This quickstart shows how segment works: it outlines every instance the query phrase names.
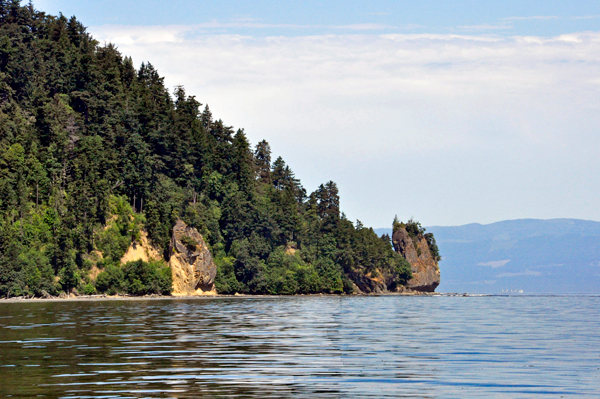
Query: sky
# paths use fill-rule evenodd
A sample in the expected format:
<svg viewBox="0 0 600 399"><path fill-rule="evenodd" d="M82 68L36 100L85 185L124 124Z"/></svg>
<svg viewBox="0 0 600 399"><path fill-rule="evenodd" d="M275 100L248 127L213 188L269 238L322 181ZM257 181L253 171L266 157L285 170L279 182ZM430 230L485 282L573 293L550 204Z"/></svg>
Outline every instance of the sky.
<svg viewBox="0 0 600 399"><path fill-rule="evenodd" d="M395 214L403 221L413 217L424 225L456 225L524 218L576 218L600 221L600 1L327 1L191 1L37 0L34 7L50 14L75 15L101 43L113 43L137 64L150 61L164 77L169 89L181 85L227 124L244 130L253 144L265 138L270 143L275 157L282 155L309 192L330 179L339 185L342 209L349 218L377 228L390 226Z"/></svg>

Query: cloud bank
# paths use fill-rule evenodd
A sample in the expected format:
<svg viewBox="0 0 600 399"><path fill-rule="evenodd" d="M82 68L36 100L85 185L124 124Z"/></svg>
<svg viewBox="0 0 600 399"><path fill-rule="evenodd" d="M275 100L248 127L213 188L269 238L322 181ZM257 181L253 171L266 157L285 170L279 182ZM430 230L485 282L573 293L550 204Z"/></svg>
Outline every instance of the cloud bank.
<svg viewBox="0 0 600 399"><path fill-rule="evenodd" d="M600 32L583 32L548 38L516 36L437 34L347 34L315 36L257 38L248 36L207 34L204 24L189 26L132 27L122 26L96 26L89 29L98 40L115 43L124 54L131 55L136 63L150 60L171 86L183 84L189 93L211 106L213 113L235 127L244 127L253 143L266 137L277 154L282 154L310 190L328 178L339 182L343 198L351 198L343 206L351 216L378 227L386 226L396 212L402 219L417 215L428 224L459 224L473 221L486 222L517 217L579 217L600 220L600 212L587 203L600 194L597 174L600 165L596 152L599 147ZM348 27L359 32L382 27L366 26Z"/></svg>

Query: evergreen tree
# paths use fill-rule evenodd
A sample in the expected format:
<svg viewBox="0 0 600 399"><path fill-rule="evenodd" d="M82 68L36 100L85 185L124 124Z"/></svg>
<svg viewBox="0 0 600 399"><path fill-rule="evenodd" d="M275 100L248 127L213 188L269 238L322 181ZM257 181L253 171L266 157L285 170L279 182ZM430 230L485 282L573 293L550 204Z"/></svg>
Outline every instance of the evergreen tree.
<svg viewBox="0 0 600 399"><path fill-rule="evenodd" d="M257 170L257 175L259 180L264 183L271 183L271 148L269 144L266 140L263 140L257 144L254 154L254 157Z"/></svg>

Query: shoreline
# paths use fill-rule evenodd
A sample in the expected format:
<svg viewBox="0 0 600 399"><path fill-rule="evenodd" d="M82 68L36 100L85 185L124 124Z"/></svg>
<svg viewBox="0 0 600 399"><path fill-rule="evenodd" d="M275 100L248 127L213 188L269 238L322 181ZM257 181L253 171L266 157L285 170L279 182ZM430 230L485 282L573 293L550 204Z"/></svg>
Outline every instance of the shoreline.
<svg viewBox="0 0 600 399"><path fill-rule="evenodd" d="M409 293L394 293L372 294L308 294L286 295L251 295L245 294L223 295L186 296L160 295L135 296L117 295L93 295L89 296L83 295L78 296L43 298L36 297L32 298L17 297L11 298L0 298L0 304L5 303L24 303L47 302L68 302L91 301L101 302L102 301L146 301L169 300L200 300L241 298L239 299L281 298L304 297L368 297L391 296L416 297L428 297L432 296L441 297L464 297L489 296L491 295L480 294L458 293L413 292Z"/></svg>

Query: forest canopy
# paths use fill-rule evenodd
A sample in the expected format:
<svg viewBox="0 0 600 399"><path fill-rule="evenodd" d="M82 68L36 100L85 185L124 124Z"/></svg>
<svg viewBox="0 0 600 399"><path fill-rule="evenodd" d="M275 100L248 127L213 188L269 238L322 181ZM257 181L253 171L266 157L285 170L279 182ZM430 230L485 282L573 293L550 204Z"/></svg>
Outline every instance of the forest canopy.
<svg viewBox="0 0 600 399"><path fill-rule="evenodd" d="M216 286L219 293L285 294L354 292L354 281L366 277L380 280L391 290L411 278L410 264L392 249L389 236L378 237L372 229L351 221L341 212L338 186L330 180L309 194L281 156L274 159L269 142L249 143L243 129L236 130L211 114L210 108L178 86L170 94L157 70L147 61L136 69L130 57L123 56L113 44L99 44L75 17L50 16L18 1L0 1L0 296L38 295L71 292L169 293L168 265L140 263L121 265L119 261L129 246L144 230L153 244L166 253L173 226L179 218L198 230L208 243L218 267Z"/></svg>

